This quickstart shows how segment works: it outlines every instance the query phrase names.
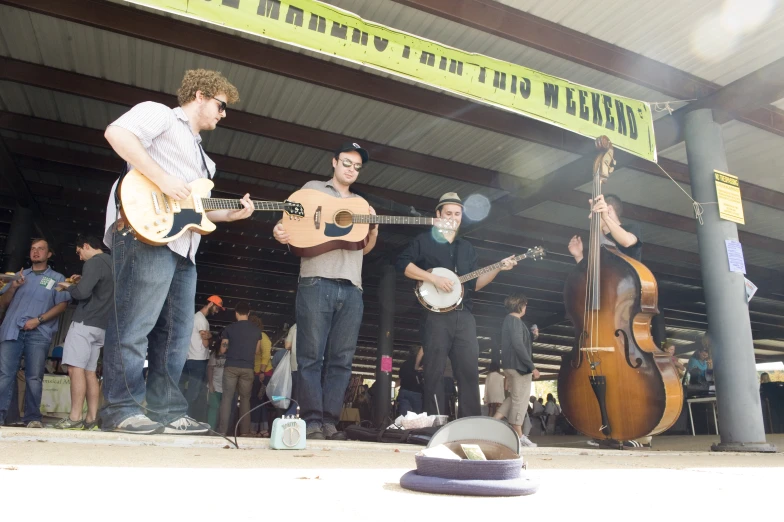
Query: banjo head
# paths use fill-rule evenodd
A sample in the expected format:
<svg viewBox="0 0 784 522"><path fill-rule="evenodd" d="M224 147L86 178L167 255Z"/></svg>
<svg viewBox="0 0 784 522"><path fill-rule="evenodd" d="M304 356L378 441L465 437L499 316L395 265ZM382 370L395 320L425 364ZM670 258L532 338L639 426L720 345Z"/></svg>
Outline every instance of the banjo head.
<svg viewBox="0 0 784 522"><path fill-rule="evenodd" d="M447 293L437 289L434 285L428 282L419 282L415 289L415 294L422 305L429 310L435 312L448 312L459 306L463 298L463 287L459 280L458 276L451 271L441 267L428 270L435 275L452 280L454 284L451 291Z"/></svg>

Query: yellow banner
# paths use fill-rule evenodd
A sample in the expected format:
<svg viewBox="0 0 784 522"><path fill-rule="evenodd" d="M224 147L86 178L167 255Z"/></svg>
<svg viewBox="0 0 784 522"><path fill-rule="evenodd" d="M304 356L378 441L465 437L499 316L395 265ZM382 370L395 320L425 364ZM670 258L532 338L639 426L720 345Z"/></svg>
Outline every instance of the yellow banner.
<svg viewBox="0 0 784 522"><path fill-rule="evenodd" d="M651 109L647 103L586 87L515 64L454 48L365 20L345 10L313 0L128 0L134 3L156 8L254 34L370 67L548 123L593 138L606 134L616 147L648 160L656 162L656 150Z"/></svg>
<svg viewBox="0 0 784 522"><path fill-rule="evenodd" d="M716 170L714 172L720 218L741 224L745 224L745 219L743 209L738 177Z"/></svg>

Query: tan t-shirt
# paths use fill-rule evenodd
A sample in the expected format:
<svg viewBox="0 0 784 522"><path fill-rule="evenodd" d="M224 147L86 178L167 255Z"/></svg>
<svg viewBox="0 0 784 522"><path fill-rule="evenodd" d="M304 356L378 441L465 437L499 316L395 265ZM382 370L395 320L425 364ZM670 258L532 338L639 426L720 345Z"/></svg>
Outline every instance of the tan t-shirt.
<svg viewBox="0 0 784 522"><path fill-rule="evenodd" d="M346 279L360 289L362 289L361 275L363 258L362 250L351 251L342 249L338 249L313 257L301 257L300 277L320 277L330 279ZM340 193L334 188L332 179L325 181L310 181L304 185L302 189L314 189L335 197L341 197ZM352 193L347 197L360 197Z"/></svg>

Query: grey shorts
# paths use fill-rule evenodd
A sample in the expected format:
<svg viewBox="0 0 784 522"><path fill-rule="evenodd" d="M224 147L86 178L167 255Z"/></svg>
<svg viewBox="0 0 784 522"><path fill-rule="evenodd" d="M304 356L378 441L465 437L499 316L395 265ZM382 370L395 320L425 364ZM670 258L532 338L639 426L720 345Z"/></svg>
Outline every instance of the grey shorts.
<svg viewBox="0 0 784 522"><path fill-rule="evenodd" d="M72 322L68 331L63 347L63 357L62 362L63 366L71 366L93 372L96 370L100 351L104 344L105 330L95 327L87 326L80 322Z"/></svg>

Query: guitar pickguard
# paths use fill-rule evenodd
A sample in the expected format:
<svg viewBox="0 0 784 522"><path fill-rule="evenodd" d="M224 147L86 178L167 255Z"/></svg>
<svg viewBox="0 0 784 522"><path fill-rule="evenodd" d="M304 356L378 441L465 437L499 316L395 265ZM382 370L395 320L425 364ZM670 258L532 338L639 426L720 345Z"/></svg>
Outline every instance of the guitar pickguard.
<svg viewBox="0 0 784 522"><path fill-rule="evenodd" d="M161 239L169 238L178 234L188 225L200 225L202 221L202 214L199 213L191 209L182 209L179 213L173 214L173 224L171 229L168 234Z"/></svg>
<svg viewBox="0 0 784 522"><path fill-rule="evenodd" d="M353 228L353 224L345 227L341 227L333 223L325 223L324 235L328 237L341 237L347 235L351 232Z"/></svg>

